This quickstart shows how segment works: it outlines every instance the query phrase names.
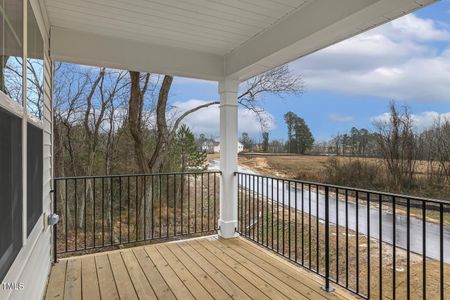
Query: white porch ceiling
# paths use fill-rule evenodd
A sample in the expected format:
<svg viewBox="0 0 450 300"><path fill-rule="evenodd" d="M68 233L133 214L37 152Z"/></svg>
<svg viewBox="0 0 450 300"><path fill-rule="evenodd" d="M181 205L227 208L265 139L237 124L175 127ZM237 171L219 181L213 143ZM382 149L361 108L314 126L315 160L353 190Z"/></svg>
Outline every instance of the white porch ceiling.
<svg viewBox="0 0 450 300"><path fill-rule="evenodd" d="M233 76L242 80L342 40L431 3L436 0L43 0L52 34L52 55L54 59L77 63L163 73L214 80L227 76Z"/></svg>

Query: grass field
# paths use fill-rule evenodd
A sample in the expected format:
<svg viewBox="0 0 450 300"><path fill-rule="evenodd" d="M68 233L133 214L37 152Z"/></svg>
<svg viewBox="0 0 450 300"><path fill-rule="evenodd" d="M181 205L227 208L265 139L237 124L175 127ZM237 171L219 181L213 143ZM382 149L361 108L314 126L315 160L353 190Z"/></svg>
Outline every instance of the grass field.
<svg viewBox="0 0 450 300"><path fill-rule="evenodd" d="M321 156L313 155L281 155L261 154L247 155L239 155L239 164L251 168L260 173L272 176L277 176L287 178L356 187L359 188L377 190L387 192L405 194L421 197L440 199L446 200L450 198L450 186L446 186L430 183L424 179L427 168L426 161L416 161L414 178L415 177L419 183L410 188L396 189L388 186L384 181L388 180L387 172L384 168L384 161L378 158L352 157ZM351 179L347 182L335 182L329 178L327 168L327 162L331 159L335 159L339 162L346 163L350 161L361 161L365 165L379 170L376 178L359 178L358 182L352 182ZM348 175L352 174L352 170L347 170Z"/></svg>

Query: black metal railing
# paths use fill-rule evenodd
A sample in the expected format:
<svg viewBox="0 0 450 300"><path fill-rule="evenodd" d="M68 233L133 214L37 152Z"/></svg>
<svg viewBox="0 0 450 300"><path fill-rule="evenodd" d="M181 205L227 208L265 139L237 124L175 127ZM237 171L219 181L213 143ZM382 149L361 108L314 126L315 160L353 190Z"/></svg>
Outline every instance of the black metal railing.
<svg viewBox="0 0 450 300"><path fill-rule="evenodd" d="M166 239L189 235L212 233L217 231L219 200L219 178L220 172L186 172L182 173L146 174L55 178L54 187L54 210L60 217L60 222L54 227L55 245L55 254L59 255L103 248L117 247L118 245L131 244L160 239Z"/></svg>
<svg viewBox="0 0 450 300"><path fill-rule="evenodd" d="M450 294L448 278L450 274L450 202L318 183L263 176L238 172L238 230L240 235L268 248L324 278L324 289L330 290L330 282L340 286L364 298L402 298L443 299Z"/></svg>

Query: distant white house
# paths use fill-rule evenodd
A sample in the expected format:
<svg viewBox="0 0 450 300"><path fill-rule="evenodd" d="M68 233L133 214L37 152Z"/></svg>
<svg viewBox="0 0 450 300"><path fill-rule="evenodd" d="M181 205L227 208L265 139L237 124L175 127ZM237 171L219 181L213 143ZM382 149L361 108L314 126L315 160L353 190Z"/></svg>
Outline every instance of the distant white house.
<svg viewBox="0 0 450 300"><path fill-rule="evenodd" d="M208 153L212 154L213 153L220 153L220 143L216 141L212 140L208 140L210 141L205 141L202 145L202 150L207 152ZM238 141L237 145L237 149L238 153L242 152L244 149L244 147L242 143Z"/></svg>
<svg viewBox="0 0 450 300"><path fill-rule="evenodd" d="M239 153L243 151L244 151L244 145L240 142L238 140L237 147L237 152Z"/></svg>

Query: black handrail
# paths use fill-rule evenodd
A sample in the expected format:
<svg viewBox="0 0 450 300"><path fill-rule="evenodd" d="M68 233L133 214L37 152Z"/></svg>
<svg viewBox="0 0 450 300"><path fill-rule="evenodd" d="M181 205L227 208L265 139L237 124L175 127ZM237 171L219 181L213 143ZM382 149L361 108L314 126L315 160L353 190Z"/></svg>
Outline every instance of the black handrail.
<svg viewBox="0 0 450 300"><path fill-rule="evenodd" d="M257 243L283 256L287 259L323 277L325 281L324 289L332 292L331 282L365 298L382 298L389 295L394 299L401 294L398 285L404 285L404 291L408 300L413 292L415 296L444 299L450 292L445 287L444 273L450 266L450 249L445 249L450 241L450 228L445 226L444 221L449 219L450 201L438 200L304 181L237 172L238 192L238 231L240 235ZM430 276L435 284L429 284ZM422 277L422 281L412 280ZM405 274L400 268L407 269ZM420 258L421 264L416 263Z"/></svg>
<svg viewBox="0 0 450 300"><path fill-rule="evenodd" d="M53 191L54 201L54 212L60 216L60 222L54 226L54 244L55 260L60 256L70 253L82 253L118 247L122 245L129 245L156 240L164 240L178 238L183 236L209 234L217 231L220 171L210 171L198 172L189 172L164 173L156 174L136 174L101 176L63 177L54 179L54 187Z"/></svg>

